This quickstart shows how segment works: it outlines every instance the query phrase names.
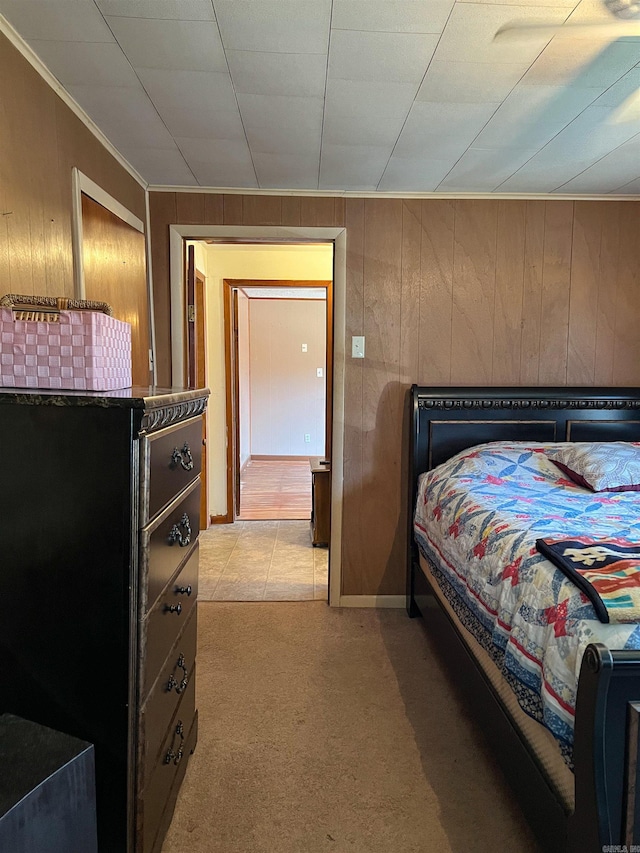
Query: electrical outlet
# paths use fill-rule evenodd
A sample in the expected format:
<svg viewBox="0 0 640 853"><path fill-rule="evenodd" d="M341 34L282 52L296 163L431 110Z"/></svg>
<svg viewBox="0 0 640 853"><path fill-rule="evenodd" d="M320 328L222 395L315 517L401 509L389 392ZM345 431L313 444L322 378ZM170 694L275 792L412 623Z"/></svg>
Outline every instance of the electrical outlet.
<svg viewBox="0 0 640 853"><path fill-rule="evenodd" d="M311 438L310 434L304 434L304 439L305 443L310 443L311 439Z"/></svg>

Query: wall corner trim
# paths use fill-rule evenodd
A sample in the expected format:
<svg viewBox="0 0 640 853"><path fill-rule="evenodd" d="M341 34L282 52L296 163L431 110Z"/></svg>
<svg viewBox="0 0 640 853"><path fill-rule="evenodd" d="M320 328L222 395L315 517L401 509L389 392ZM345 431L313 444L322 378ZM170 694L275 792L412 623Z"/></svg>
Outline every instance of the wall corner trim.
<svg viewBox="0 0 640 853"><path fill-rule="evenodd" d="M0 13L0 31L22 55L42 78L55 92L65 104L87 128L120 165L143 189L147 189L148 183L116 148L84 110L72 97L37 55L27 42L23 39L4 16Z"/></svg>
<svg viewBox="0 0 640 853"><path fill-rule="evenodd" d="M341 595L338 606L348 608L370 608L393 609L403 609L406 605L406 595Z"/></svg>

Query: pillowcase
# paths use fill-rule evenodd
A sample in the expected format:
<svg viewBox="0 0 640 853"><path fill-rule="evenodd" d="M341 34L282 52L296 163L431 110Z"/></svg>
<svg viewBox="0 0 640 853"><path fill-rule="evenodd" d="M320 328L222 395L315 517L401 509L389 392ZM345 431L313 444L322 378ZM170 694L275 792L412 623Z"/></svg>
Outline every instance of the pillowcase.
<svg viewBox="0 0 640 853"><path fill-rule="evenodd" d="M559 448L555 448L549 452L548 458L573 481L594 491L640 491L640 447L637 443L617 442L569 443Z"/></svg>

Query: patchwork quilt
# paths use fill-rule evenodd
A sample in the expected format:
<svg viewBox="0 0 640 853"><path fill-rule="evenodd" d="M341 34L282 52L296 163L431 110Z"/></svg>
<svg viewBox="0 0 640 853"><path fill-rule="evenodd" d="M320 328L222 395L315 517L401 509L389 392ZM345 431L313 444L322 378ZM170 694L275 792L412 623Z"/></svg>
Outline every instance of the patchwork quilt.
<svg viewBox="0 0 640 853"><path fill-rule="evenodd" d="M435 578L463 625L485 648L511 687L524 711L551 730L567 763L571 767L577 681L584 649L590 642L601 642L613 649L640 648L640 625L633 623L600 623L589 598L536 548L536 539L576 539L585 534L598 539L612 539L621 544L640 543L640 494L636 492L595 493L566 478L545 454L559 444L493 443L469 448L421 477L413 527L419 548L431 564Z"/></svg>

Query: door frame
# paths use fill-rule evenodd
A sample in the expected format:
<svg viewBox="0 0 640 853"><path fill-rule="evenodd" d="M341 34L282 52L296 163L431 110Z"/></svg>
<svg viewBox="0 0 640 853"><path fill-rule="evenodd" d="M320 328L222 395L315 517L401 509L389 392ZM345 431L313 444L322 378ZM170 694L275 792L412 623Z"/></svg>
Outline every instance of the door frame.
<svg viewBox="0 0 640 853"><path fill-rule="evenodd" d="M223 283L226 395L227 406L226 413L227 434L232 440L227 442L227 512L223 522L229 523L234 521L239 513L240 499L240 461L239 436L240 432L237 345L238 325L236 292L244 287L268 289L273 288L322 288L326 289L325 312L325 442L323 454L326 458L331 459L333 394L333 280L267 279L236 279L224 278Z"/></svg>
<svg viewBox="0 0 640 853"><path fill-rule="evenodd" d="M186 373L184 385L189 388L207 388L206 329L206 276L196 266L194 245L189 246L183 241L185 269L185 293L188 309L185 319L185 347ZM208 499L207 436L207 418L205 412L202 416L202 453L200 477L201 482L200 529L207 530L211 522L208 507Z"/></svg>
<svg viewBox="0 0 640 853"><path fill-rule="evenodd" d="M334 248L333 307L334 324L333 345L333 393L331 519L329 606L340 606L342 594L342 521L345 413L346 272L346 227L307 227L194 225L169 224L172 352L172 383L179 386L184 383L184 321L185 315L183 241L217 238L225 242L246 241L260 243L333 242Z"/></svg>

